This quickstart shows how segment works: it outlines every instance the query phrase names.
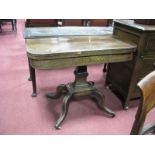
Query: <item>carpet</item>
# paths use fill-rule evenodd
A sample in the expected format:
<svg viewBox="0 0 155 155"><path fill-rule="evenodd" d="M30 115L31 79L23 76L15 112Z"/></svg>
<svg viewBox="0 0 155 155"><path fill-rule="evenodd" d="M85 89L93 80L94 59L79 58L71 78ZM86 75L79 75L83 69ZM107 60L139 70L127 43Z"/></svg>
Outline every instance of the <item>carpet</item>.
<svg viewBox="0 0 155 155"><path fill-rule="evenodd" d="M37 70L36 73L37 88L38 92L38 96L33 98L31 96L32 90L32 86L30 81L28 81L29 73L25 46L25 42L23 38L24 20L17 20L17 34L10 31L10 25L4 25L3 29L3 33L0 34L0 68L1 66L0 73L0 134L3 135L35 135L80 135L120 135L129 134L132 126L139 101L132 101L128 111L123 110L120 102L114 94L109 90L104 88L105 76L106 76L102 71L104 65L92 65L88 66L88 70L89 74L88 79L94 81L97 88L102 91L105 95L105 101L107 106L113 110L117 115L113 118L108 118L98 109L93 101L89 99L79 100L73 100L70 105L68 114L63 124L61 130L56 130L54 127L55 122L60 114L62 105L62 97L57 100L51 100L46 98L45 95L48 92L54 92L57 85L70 82L74 80L74 76L73 72L74 68L70 68L55 70ZM151 112L148 117L146 122L149 121L153 121L155 117L155 112Z"/></svg>

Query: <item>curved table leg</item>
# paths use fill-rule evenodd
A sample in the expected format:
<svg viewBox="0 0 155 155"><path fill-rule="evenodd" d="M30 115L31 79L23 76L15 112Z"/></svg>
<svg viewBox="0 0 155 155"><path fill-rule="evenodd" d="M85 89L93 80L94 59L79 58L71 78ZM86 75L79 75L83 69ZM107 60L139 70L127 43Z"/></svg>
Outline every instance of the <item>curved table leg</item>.
<svg viewBox="0 0 155 155"><path fill-rule="evenodd" d="M69 83L65 85L63 84L58 86L56 92L57 93L49 93L48 92L47 97L54 99L56 99L59 97L64 93L66 94L64 98L63 103L62 111L60 115L58 120L56 122L55 127L56 129L60 129L60 126L64 120L67 114L69 106L70 99L73 97L87 96L91 96L93 98L98 102L96 103L99 108L100 109L104 112L112 117L116 116L115 115L115 113L105 106L104 99L103 100L103 95L95 88L94 84L95 83L91 81L87 81L87 77L88 75L87 70L87 66L78 66L74 72L75 76L75 81L71 83Z"/></svg>
<svg viewBox="0 0 155 155"><path fill-rule="evenodd" d="M69 102L72 96L72 94L67 94L64 98L63 103L62 112L59 118L56 122L55 127L56 129L60 129L60 126L66 117L66 116L68 112L69 104Z"/></svg>
<svg viewBox="0 0 155 155"><path fill-rule="evenodd" d="M59 98L62 94L62 93L67 91L66 85L62 84L58 86L56 90L56 93L48 93L45 95L49 98L55 99Z"/></svg>
<svg viewBox="0 0 155 155"><path fill-rule="evenodd" d="M103 95L98 91L94 91L91 96L93 97L91 98L94 98L97 102L96 103L99 109L100 109L112 117L116 116L115 115L115 113L111 110L105 106Z"/></svg>

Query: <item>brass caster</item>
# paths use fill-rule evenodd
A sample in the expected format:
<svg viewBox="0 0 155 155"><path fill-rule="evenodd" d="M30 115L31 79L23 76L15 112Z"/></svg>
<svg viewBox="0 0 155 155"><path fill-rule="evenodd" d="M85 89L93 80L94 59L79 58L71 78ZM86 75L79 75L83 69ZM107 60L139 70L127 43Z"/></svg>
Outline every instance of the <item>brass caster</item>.
<svg viewBox="0 0 155 155"><path fill-rule="evenodd" d="M28 79L28 81L32 81L31 75Z"/></svg>
<svg viewBox="0 0 155 155"><path fill-rule="evenodd" d="M60 126L56 124L55 127L55 129L60 130L62 128Z"/></svg>
<svg viewBox="0 0 155 155"><path fill-rule="evenodd" d="M126 106L122 109L127 110L130 108L127 106Z"/></svg>
<svg viewBox="0 0 155 155"><path fill-rule="evenodd" d="M37 95L37 93L33 92L31 96L34 97L38 96Z"/></svg>

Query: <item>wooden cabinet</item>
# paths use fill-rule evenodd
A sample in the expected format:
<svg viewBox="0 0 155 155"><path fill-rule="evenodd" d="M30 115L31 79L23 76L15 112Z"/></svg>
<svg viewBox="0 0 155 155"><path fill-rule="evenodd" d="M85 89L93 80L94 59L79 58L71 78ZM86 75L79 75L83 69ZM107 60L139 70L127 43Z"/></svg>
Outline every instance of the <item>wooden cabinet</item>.
<svg viewBox="0 0 155 155"><path fill-rule="evenodd" d="M115 21L114 22L114 35L121 40L129 42L137 45L137 49L134 55L134 56L133 60L129 62L119 63L112 63L108 65L108 67L106 79L106 83L109 87L121 101L124 109L128 108L129 101L138 97L140 97L139 93L136 86L138 81L144 77L146 75L152 71L155 70L155 26L149 25L136 24L133 20L117 20Z"/></svg>

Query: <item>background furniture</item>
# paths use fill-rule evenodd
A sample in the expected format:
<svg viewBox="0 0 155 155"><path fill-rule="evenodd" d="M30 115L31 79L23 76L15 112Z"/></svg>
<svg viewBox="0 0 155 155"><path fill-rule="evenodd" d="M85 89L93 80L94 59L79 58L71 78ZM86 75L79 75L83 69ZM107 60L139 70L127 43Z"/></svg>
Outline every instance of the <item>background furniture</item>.
<svg viewBox="0 0 155 155"><path fill-rule="evenodd" d="M112 25L112 21L114 20L110 19L26 19L25 23L25 27L42 27L59 26L110 26Z"/></svg>
<svg viewBox="0 0 155 155"><path fill-rule="evenodd" d="M134 19L135 23L140 24L151 25L155 25L155 19Z"/></svg>
<svg viewBox="0 0 155 155"><path fill-rule="evenodd" d="M151 125L143 127L145 119L147 115L155 106L155 71L152 72L146 76L139 82L138 81L138 86L142 97L137 111L135 119L131 132L132 135L143 134L145 134L151 132L155 132L155 125Z"/></svg>
<svg viewBox="0 0 155 155"><path fill-rule="evenodd" d="M12 31L16 31L17 30L16 25L16 19L0 19L0 32L2 32L2 25L5 23L11 23L12 27Z"/></svg>
<svg viewBox="0 0 155 155"><path fill-rule="evenodd" d="M129 102L131 99L135 99L140 97L139 91L137 91L137 87L136 86L138 81L152 71L155 70L155 26L151 26L139 24L134 23L134 20L118 20L114 21L114 34L117 38L137 45L137 50L132 61L131 62L117 63L109 64L108 67L106 79L106 86L110 86L109 87L121 101L124 109L128 109Z"/></svg>
<svg viewBox="0 0 155 155"><path fill-rule="evenodd" d="M84 19L63 19L62 22L62 26L84 26Z"/></svg>
<svg viewBox="0 0 155 155"><path fill-rule="evenodd" d="M89 19L88 21L88 25L91 26L110 26L112 22L112 20L110 19Z"/></svg>
<svg viewBox="0 0 155 155"><path fill-rule="evenodd" d="M58 26L58 20L56 19L26 19L25 26L26 27L47 27L54 26Z"/></svg>

